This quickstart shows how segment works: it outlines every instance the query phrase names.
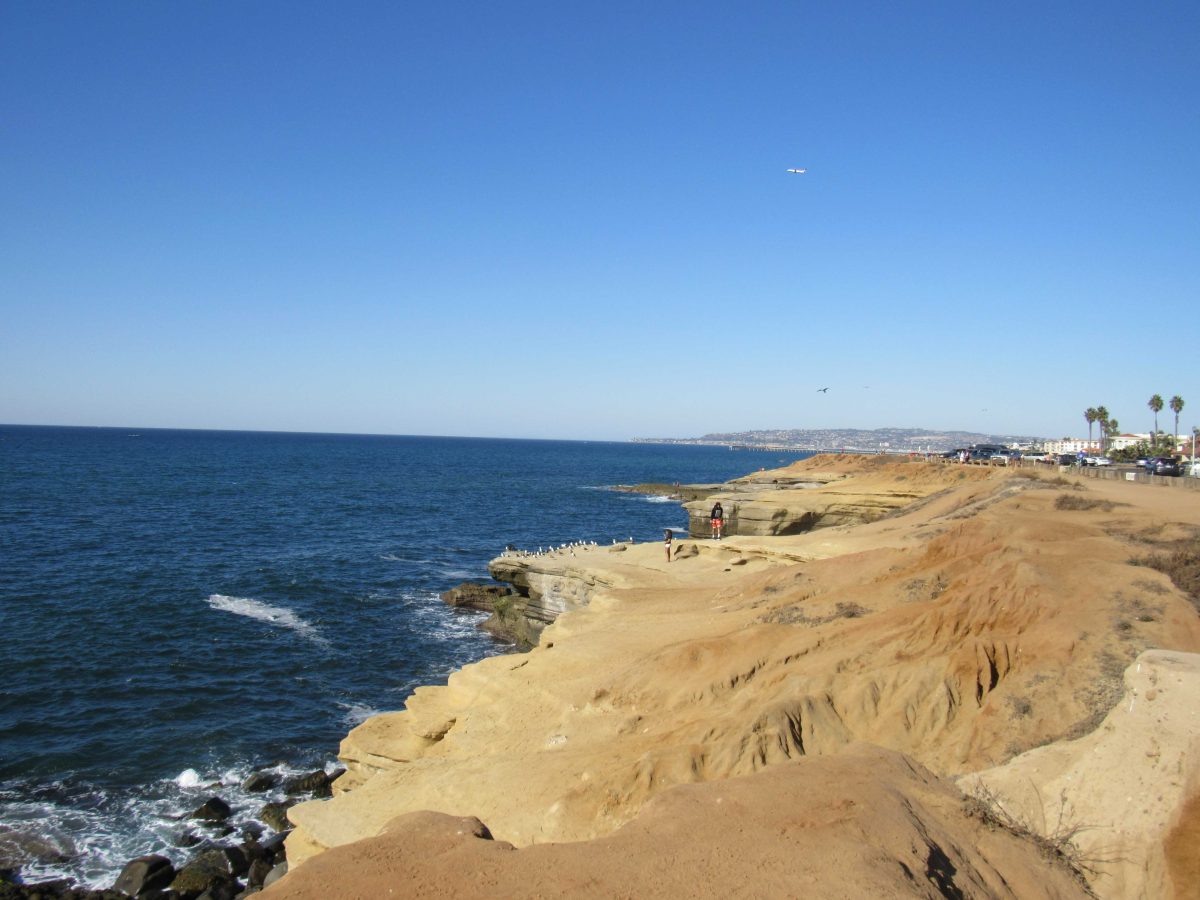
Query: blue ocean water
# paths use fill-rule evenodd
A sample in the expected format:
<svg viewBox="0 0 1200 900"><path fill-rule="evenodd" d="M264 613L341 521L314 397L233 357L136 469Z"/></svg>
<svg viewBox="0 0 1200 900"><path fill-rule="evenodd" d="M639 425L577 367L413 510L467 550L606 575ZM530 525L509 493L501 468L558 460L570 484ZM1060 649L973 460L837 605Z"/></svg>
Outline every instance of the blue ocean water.
<svg viewBox="0 0 1200 900"><path fill-rule="evenodd" d="M791 461L796 455L732 453L724 448L584 442L0 426L0 868L19 865L28 877L67 875L91 886L109 885L126 859L149 851L178 856L183 814L217 792L248 818L264 799L238 793L242 777L267 765L289 772L329 764L345 731L375 711L400 708L414 686L441 682L460 665L511 649L476 630L482 615L448 609L436 594L466 579L486 579L486 563L509 543L528 548L577 540L657 539L664 527L687 527L679 505L603 489L617 483L721 481L761 466Z"/></svg>

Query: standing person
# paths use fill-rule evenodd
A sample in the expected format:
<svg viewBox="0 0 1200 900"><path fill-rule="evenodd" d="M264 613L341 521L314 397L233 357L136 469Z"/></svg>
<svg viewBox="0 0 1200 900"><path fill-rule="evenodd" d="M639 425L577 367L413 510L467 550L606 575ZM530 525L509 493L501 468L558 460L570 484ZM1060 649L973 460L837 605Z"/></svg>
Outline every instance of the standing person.
<svg viewBox="0 0 1200 900"><path fill-rule="evenodd" d="M672 549L673 533L671 529L665 529L664 541L666 554L666 561L671 563Z"/></svg>
<svg viewBox="0 0 1200 900"><path fill-rule="evenodd" d="M711 511L710 516L711 535L715 540L720 540L723 524L723 509L719 500L714 505Z"/></svg>

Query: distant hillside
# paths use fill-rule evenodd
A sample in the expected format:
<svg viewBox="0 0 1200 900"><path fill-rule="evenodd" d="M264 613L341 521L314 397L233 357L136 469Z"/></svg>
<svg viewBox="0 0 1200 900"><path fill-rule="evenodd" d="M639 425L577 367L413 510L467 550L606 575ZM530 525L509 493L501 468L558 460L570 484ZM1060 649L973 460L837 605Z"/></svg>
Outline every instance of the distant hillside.
<svg viewBox="0 0 1200 900"><path fill-rule="evenodd" d="M656 443L728 445L816 450L850 450L903 452L922 451L943 451L976 444L1027 445L1038 444L1043 438L1024 435L1005 435L912 428L881 428L873 430L853 429L770 429L723 433L710 433L697 438L638 438L635 442Z"/></svg>

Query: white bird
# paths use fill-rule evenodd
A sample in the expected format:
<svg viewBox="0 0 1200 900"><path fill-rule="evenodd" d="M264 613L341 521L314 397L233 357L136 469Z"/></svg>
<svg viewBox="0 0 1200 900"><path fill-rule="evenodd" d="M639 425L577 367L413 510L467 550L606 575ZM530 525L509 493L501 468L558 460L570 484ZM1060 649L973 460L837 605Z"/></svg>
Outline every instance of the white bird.
<svg viewBox="0 0 1200 900"><path fill-rule="evenodd" d="M806 168L790 168L785 171L792 174L805 174L807 170Z"/></svg>

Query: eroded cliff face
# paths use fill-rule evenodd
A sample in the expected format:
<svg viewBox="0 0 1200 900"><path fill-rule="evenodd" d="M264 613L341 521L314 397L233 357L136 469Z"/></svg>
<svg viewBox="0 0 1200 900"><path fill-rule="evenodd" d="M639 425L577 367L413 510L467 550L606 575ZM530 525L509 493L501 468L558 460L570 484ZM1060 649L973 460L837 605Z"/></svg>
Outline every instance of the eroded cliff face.
<svg viewBox="0 0 1200 900"><path fill-rule="evenodd" d="M921 498L871 524L833 526L785 538L741 535L723 541L685 540L669 564L657 544L603 549L496 570L559 608L530 654L492 658L454 673L445 687L418 688L402 711L372 718L346 736L340 754L349 771L336 783L334 800L294 807L288 858L298 863L327 848L376 835L396 814L425 809L482 819L497 838L518 845L600 838L629 823L649 800L676 785L727 780L865 741L906 754L944 777L997 767L1028 749L1090 733L1122 695L1121 673L1146 648L1200 651L1197 611L1165 575L1129 561L1169 537L1200 533L1200 509L1147 486L1023 477L1024 473L852 458L835 460L843 468L836 488L894 498L906 491ZM834 463L816 458L785 470L797 479Z"/></svg>
<svg viewBox="0 0 1200 900"><path fill-rule="evenodd" d="M378 836L333 850L300 867L264 896L298 900L326 900L331 897L585 897L680 897L724 899L731 897L957 897L1082 898L1089 895L1064 866L1048 865L1035 846L973 814L953 787L897 753L859 743L839 755L809 758L767 769L745 779L680 786L654 797L633 820L603 840L518 847L494 838L480 819L417 811L391 820Z"/></svg>

